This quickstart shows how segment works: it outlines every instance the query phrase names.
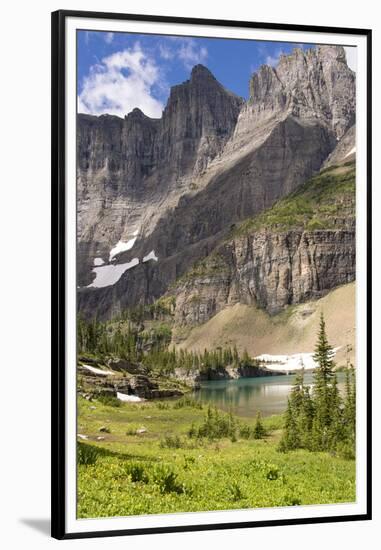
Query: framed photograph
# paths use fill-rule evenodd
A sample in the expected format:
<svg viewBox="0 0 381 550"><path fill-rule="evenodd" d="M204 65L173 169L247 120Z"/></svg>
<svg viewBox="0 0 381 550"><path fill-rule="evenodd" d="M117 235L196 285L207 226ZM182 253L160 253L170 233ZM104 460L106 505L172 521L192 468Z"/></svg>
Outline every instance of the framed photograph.
<svg viewBox="0 0 381 550"><path fill-rule="evenodd" d="M370 359L371 255L371 30L87 12L59 11L52 14L52 255L53 259L52 364L52 535L58 539L359 520L371 518L371 363Z"/></svg>

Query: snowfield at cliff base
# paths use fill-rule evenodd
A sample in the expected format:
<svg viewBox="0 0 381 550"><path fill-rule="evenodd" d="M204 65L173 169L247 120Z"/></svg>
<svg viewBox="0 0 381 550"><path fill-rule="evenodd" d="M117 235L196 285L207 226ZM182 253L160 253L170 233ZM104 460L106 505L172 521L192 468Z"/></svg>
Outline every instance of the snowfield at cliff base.
<svg viewBox="0 0 381 550"><path fill-rule="evenodd" d="M295 371L303 369L309 370L314 369L319 365L313 360L314 352L309 353L299 353L291 355L279 355L263 354L256 357L257 360L264 362L267 369L281 371ZM333 349L334 355L341 347L337 347Z"/></svg>

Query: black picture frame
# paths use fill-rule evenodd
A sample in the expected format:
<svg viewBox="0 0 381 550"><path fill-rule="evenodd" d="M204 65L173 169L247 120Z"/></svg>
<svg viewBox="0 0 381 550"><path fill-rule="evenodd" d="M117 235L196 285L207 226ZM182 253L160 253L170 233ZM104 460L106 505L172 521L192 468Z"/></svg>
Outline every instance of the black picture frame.
<svg viewBox="0 0 381 550"><path fill-rule="evenodd" d="M52 255L52 305L51 328L52 356L51 409L51 435L52 439L51 454L52 463L51 486L51 535L57 539L67 539L144 534L199 531L287 525L325 523L370 520L372 516L372 450L371 386L372 382L371 357L371 281L372 258L371 230L372 132L372 31L368 29L297 25L225 20L217 20L117 13L60 10L52 13L51 54L51 71L52 75L51 88L51 161ZM367 408L366 412L367 426L367 500L366 513L357 515L285 519L260 521L160 527L148 528L94 531L73 533L66 530L65 523L65 400L65 351L66 347L65 328L65 126L65 22L68 17L165 23L178 23L226 27L238 27L250 29L265 29L276 30L361 35L366 36L367 46L367 156L367 355Z"/></svg>

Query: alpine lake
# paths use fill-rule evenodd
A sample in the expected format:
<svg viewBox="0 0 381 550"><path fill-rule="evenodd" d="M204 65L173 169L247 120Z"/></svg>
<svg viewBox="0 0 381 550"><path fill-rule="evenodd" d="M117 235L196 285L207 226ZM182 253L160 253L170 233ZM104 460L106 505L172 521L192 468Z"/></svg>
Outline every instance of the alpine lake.
<svg viewBox="0 0 381 550"><path fill-rule="evenodd" d="M193 398L202 402L242 417L254 417L259 410L264 417L280 414L286 410L288 397L293 385L295 381L295 374L288 375L266 376L263 377L205 381L201 383L201 388L193 393ZM305 384L309 386L311 391L313 389L314 379L313 371L306 371L304 378ZM337 372L338 382L340 391L344 390L345 378L345 374L341 372Z"/></svg>

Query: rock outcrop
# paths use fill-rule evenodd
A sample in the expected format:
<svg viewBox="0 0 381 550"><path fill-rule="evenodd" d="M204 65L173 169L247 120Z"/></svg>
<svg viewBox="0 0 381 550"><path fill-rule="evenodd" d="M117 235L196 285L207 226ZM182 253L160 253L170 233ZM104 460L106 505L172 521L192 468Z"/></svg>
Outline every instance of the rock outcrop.
<svg viewBox="0 0 381 550"><path fill-rule="evenodd" d="M190 380L185 383L173 378L169 378L157 377L150 375L142 365L123 365L124 361L115 361L114 359L109 361L109 364L116 365L117 371L107 370L102 374L102 369L98 368L94 371L90 371L80 362L77 369L78 381L78 392L82 395L89 399L100 396L108 396L116 398L118 393L138 397L142 399L153 399L175 397L179 397L192 390L198 387L196 380Z"/></svg>
<svg viewBox="0 0 381 550"><path fill-rule="evenodd" d="M265 120L286 113L301 119L312 120L318 118L333 131L337 139L340 139L353 124L355 119L355 74L347 66L344 48L340 46L319 46L307 51L296 49L289 55L281 55L280 60L276 68L265 65L258 72L254 74L250 82L250 98L240 116L237 126L236 133L242 132L242 125L246 130L245 119L248 115L257 120Z"/></svg>
<svg viewBox="0 0 381 550"><path fill-rule="evenodd" d="M344 163L350 162L354 160L356 156L356 126L354 125L346 132L335 148L329 156L325 162L323 166L325 168L336 165L340 165Z"/></svg>
<svg viewBox="0 0 381 550"><path fill-rule="evenodd" d="M353 281L355 277L355 233L353 229L316 231L294 230L279 234L265 231L233 240L218 248L218 252L197 269L187 278L179 283L176 289L176 299L175 322L177 326L202 324L228 305L238 303L259 305L271 314L279 313L285 306L319 298L335 287Z"/></svg>

